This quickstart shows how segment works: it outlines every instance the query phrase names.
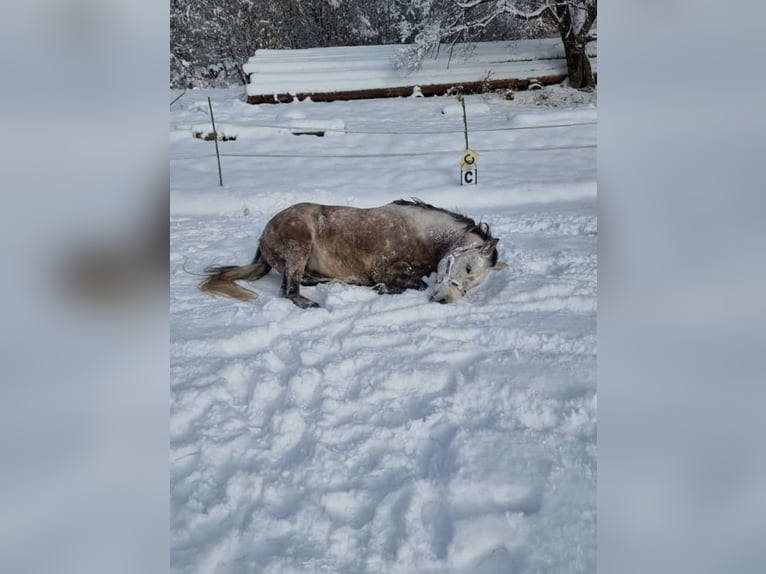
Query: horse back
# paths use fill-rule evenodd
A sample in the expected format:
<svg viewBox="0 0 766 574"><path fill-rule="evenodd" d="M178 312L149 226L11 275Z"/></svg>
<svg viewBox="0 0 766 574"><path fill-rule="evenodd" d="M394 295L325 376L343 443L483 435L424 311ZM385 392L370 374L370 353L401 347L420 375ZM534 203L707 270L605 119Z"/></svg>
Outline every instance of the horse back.
<svg viewBox="0 0 766 574"><path fill-rule="evenodd" d="M401 273L401 269L411 267L413 274L426 274L435 269L441 249L424 230L423 221L418 221L414 210L391 204L382 207L366 209L342 206L328 206L310 203L302 203L291 206L279 213L268 223L261 240L261 248L270 264L280 270L291 251L309 250L306 272L313 276L339 280L354 284L369 285L390 280L391 273Z"/></svg>

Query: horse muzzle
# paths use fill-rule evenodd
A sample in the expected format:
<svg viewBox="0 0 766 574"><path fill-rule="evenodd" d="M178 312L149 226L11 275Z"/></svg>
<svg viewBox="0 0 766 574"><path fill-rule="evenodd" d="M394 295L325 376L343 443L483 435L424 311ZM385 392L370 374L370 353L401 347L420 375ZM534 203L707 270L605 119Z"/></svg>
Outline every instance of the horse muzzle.
<svg viewBox="0 0 766 574"><path fill-rule="evenodd" d="M448 282L444 282L437 285L429 301L442 304L453 303L459 300L464 296L464 292L462 290Z"/></svg>

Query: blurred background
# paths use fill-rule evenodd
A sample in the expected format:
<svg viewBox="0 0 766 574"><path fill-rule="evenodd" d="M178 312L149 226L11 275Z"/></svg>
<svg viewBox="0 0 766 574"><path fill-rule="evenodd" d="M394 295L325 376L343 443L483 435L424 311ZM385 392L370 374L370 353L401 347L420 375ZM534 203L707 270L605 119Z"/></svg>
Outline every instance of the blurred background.
<svg viewBox="0 0 766 574"><path fill-rule="evenodd" d="M756 2L669 1L604 3L600 14L599 71L599 569L605 572L757 572L763 569L766 534L766 478L764 354L766 350L766 307L762 301L766 281L765 248L766 181L761 164L766 156L766 115L763 110L764 75L759 73L759 31L765 8Z"/></svg>
<svg viewBox="0 0 766 574"><path fill-rule="evenodd" d="M151 572L167 570L167 419L168 389L167 228L168 206L167 145L168 75L168 7L163 2L108 0L36 0L6 6L0 24L0 114L4 134L1 145L0 223L3 259L0 339L0 572Z"/></svg>

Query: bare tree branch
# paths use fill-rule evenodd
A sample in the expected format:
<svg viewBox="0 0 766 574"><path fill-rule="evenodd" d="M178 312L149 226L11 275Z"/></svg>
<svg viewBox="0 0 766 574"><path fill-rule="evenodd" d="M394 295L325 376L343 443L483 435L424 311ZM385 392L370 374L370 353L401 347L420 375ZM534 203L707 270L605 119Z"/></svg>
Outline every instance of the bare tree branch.
<svg viewBox="0 0 766 574"><path fill-rule="evenodd" d="M587 14L580 33L587 37L591 27L595 21L597 16L597 6L595 1L587 5Z"/></svg>

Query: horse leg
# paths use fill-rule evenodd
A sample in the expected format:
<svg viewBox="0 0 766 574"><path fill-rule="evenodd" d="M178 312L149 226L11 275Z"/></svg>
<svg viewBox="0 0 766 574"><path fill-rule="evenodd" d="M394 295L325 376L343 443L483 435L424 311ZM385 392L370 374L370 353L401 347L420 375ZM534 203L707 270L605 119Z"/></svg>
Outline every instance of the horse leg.
<svg viewBox="0 0 766 574"><path fill-rule="evenodd" d="M428 284L422 278L431 274L432 270L428 267L423 267L415 268L411 268L408 276L405 281L406 288L422 291L428 288Z"/></svg>
<svg viewBox="0 0 766 574"><path fill-rule="evenodd" d="M319 304L306 297L300 295L300 287L301 281L300 274L291 274L286 269L282 276L281 292L283 296L291 300L296 305L301 308L314 308L319 307Z"/></svg>
<svg viewBox="0 0 766 574"><path fill-rule="evenodd" d="M302 308L319 307L317 303L300 295L300 286L304 278L314 244L315 232L315 219L311 213L304 213L295 208L286 210L273 218L267 225L261 237L260 247L269 263L282 273L282 279L280 292L282 296L289 299L297 306Z"/></svg>
<svg viewBox="0 0 766 574"><path fill-rule="evenodd" d="M409 263L403 261L399 261L392 264L389 270L388 279L384 282L377 284L372 288L380 294L400 294L408 289L425 290L428 286L421 278L423 274L421 270L413 268Z"/></svg>
<svg viewBox="0 0 766 574"><path fill-rule="evenodd" d="M399 294L403 293L406 289L400 287L383 283L378 283L371 288L380 295L389 294Z"/></svg>
<svg viewBox="0 0 766 574"><path fill-rule="evenodd" d="M301 281L301 286L315 286L319 284L328 283L331 281L329 278L307 274L304 270L304 274Z"/></svg>
<svg viewBox="0 0 766 574"><path fill-rule="evenodd" d="M413 278L405 282L398 284L393 284L379 283L371 287L379 294L400 294L409 289L413 289L421 291L428 288L428 284L420 278Z"/></svg>
<svg viewBox="0 0 766 574"><path fill-rule="evenodd" d="M312 308L319 307L319 304L301 295L300 294L300 286L303 280L306 267L310 256L312 243L309 237L304 241L294 241L289 247L288 252L290 256L288 260L286 257L283 273L281 288L281 294L292 301L296 305L301 308Z"/></svg>

